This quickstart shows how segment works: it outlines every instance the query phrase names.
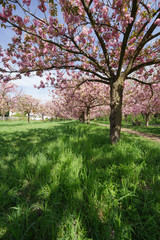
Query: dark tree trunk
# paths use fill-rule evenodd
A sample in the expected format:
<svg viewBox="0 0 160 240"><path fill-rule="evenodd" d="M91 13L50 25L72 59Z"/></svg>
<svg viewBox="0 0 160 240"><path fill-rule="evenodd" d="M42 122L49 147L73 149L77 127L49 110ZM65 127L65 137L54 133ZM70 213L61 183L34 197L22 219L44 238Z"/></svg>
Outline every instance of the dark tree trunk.
<svg viewBox="0 0 160 240"><path fill-rule="evenodd" d="M27 113L28 119L28 123L30 123L30 113Z"/></svg>
<svg viewBox="0 0 160 240"><path fill-rule="evenodd" d="M128 115L126 114L124 115L125 121L127 124L128 122Z"/></svg>
<svg viewBox="0 0 160 240"><path fill-rule="evenodd" d="M121 128L122 114L122 106L123 88L123 82L124 82L123 78L120 77L117 81L111 83L110 88L110 99L111 97L110 104L110 138L111 144L115 144L119 141L120 137Z"/></svg>
<svg viewBox="0 0 160 240"><path fill-rule="evenodd" d="M86 112L82 111L79 117L79 121L83 123L85 123L85 113Z"/></svg>
<svg viewBox="0 0 160 240"><path fill-rule="evenodd" d="M85 112L83 110L82 115L82 122L85 123Z"/></svg>
<svg viewBox="0 0 160 240"><path fill-rule="evenodd" d="M88 106L87 111L87 124L90 124L90 108Z"/></svg>

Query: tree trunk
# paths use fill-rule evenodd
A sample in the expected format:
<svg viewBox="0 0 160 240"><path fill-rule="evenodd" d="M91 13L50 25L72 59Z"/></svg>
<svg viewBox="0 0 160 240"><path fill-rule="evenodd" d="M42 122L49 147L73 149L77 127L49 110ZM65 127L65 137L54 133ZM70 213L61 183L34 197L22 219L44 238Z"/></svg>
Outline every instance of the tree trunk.
<svg viewBox="0 0 160 240"><path fill-rule="evenodd" d="M134 118L131 114L131 118L132 124L134 127L136 125L135 122L136 121L135 116Z"/></svg>
<svg viewBox="0 0 160 240"><path fill-rule="evenodd" d="M82 115L82 122L85 123L85 112L83 110Z"/></svg>
<svg viewBox="0 0 160 240"><path fill-rule="evenodd" d="M5 115L3 113L2 118L2 120L5 121Z"/></svg>
<svg viewBox="0 0 160 240"><path fill-rule="evenodd" d="M91 108L87 107L87 124L90 124L90 109Z"/></svg>
<svg viewBox="0 0 160 240"><path fill-rule="evenodd" d="M145 125L148 126L149 126L150 114L149 112L148 114L144 114L145 116Z"/></svg>
<svg viewBox="0 0 160 240"><path fill-rule="evenodd" d="M30 113L27 113L28 119L28 123L30 123Z"/></svg>
<svg viewBox="0 0 160 240"><path fill-rule="evenodd" d="M85 113L86 112L82 111L79 117L79 121L83 123L85 123Z"/></svg>
<svg viewBox="0 0 160 240"><path fill-rule="evenodd" d="M44 114L42 114L42 122L44 122Z"/></svg>
<svg viewBox="0 0 160 240"><path fill-rule="evenodd" d="M126 114L124 115L125 121L127 124L128 122L128 115Z"/></svg>
<svg viewBox="0 0 160 240"><path fill-rule="evenodd" d="M117 81L111 83L110 88L110 99L111 97L110 104L110 138L111 144L115 144L119 141L120 137L121 128L122 114L122 107L123 89L123 85L124 81L122 77L119 77L119 79L117 79Z"/></svg>

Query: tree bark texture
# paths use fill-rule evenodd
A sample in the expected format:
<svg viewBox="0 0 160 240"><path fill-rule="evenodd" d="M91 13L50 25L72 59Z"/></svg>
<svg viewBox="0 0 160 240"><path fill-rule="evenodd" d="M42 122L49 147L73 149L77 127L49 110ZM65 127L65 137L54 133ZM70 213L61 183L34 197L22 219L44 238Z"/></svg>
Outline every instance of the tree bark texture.
<svg viewBox="0 0 160 240"><path fill-rule="evenodd" d="M90 124L90 108L88 106L87 111L87 124Z"/></svg>
<svg viewBox="0 0 160 240"><path fill-rule="evenodd" d="M122 114L122 107L123 89L123 82L124 82L122 78L121 77L116 81L112 83L111 82L110 89L110 99L111 97L110 104L110 138L111 144L115 144L119 141L120 137L121 128Z"/></svg>

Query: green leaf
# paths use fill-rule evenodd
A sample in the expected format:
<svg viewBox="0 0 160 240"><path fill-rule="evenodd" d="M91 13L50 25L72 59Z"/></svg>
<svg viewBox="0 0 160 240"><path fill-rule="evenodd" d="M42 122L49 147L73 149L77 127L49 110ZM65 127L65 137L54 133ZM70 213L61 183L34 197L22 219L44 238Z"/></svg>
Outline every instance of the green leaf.
<svg viewBox="0 0 160 240"><path fill-rule="evenodd" d="M49 3L54 4L54 0L49 0Z"/></svg>
<svg viewBox="0 0 160 240"><path fill-rule="evenodd" d="M1 24L1 28L5 28L6 30L6 25L2 23Z"/></svg>

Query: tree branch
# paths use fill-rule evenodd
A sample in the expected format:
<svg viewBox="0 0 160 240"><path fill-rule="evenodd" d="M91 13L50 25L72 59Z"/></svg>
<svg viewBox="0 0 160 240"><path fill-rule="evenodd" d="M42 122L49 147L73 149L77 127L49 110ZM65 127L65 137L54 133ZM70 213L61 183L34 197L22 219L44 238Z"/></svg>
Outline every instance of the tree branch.
<svg viewBox="0 0 160 240"><path fill-rule="evenodd" d="M160 60L151 60L151 61L143 63L140 64L134 67L129 71L128 75L140 69L141 68L146 67L144 66L149 66L160 63Z"/></svg>
<svg viewBox="0 0 160 240"><path fill-rule="evenodd" d="M156 84L160 82L160 81L156 82L150 82L148 83L140 80L134 77L128 77L125 79L132 80L133 80L139 83L144 84L150 86L154 84Z"/></svg>
<svg viewBox="0 0 160 240"><path fill-rule="evenodd" d="M59 44L55 42L48 39L45 39L41 37L41 36L37 34L24 29L25 28L20 27L17 25L6 19L1 16L0 15L0 19L4 21L6 21L12 26L28 34L38 38L42 41L45 42L47 42L56 46L62 50L63 50L70 53L77 54L81 54L80 52L74 51L70 49L63 47L63 45L61 44Z"/></svg>
<svg viewBox="0 0 160 240"><path fill-rule="evenodd" d="M132 23L128 24L128 27L127 25L126 31L124 35L122 44L121 49L119 64L117 73L117 77L119 77L122 67L123 63L123 61L126 49L129 36L131 32L132 28L133 25L135 20L138 7L137 4L137 0L133 0L131 15L131 16L133 19Z"/></svg>
<svg viewBox="0 0 160 240"><path fill-rule="evenodd" d="M74 93L82 84L83 84L87 82L98 82L106 84L110 85L108 84L110 84L108 81L108 83L105 81L98 79L86 79L82 81L77 85L76 85Z"/></svg>
<svg viewBox="0 0 160 240"><path fill-rule="evenodd" d="M97 37L102 48L103 53L108 67L110 74L112 77L113 79L114 75L114 72L111 66L110 65L109 57L106 49L105 44L103 40L103 39L95 28L96 24L95 20L94 20L92 15L88 8L87 7L84 0L81 0L81 2L88 17L92 26Z"/></svg>
<svg viewBox="0 0 160 240"><path fill-rule="evenodd" d="M140 52L144 46L148 41L149 41L150 35L152 39L152 36L151 35L153 31L154 31L157 26L154 22L159 18L160 18L160 12L157 17L148 30L144 36L142 40L136 50L131 59L130 64L129 62L128 67L126 71L126 72L130 71L130 69L132 66L134 62L134 61L137 57Z"/></svg>
<svg viewBox="0 0 160 240"><path fill-rule="evenodd" d="M143 25L139 32L138 31L137 35L138 37L145 28L149 22L149 20L147 20ZM157 14L160 9L160 7L152 16L152 18Z"/></svg>

